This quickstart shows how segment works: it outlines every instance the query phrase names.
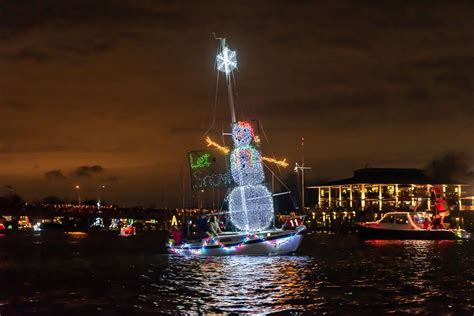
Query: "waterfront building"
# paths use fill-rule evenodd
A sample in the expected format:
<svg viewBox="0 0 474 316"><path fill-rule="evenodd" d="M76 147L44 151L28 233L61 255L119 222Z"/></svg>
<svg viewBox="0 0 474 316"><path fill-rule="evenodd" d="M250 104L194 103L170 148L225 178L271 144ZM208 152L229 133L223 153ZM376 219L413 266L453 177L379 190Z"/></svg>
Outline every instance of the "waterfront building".
<svg viewBox="0 0 474 316"><path fill-rule="evenodd" d="M467 185L462 183L445 183L429 177L421 169L377 168L367 168L354 171L353 177L318 184L306 188L316 193L317 199L316 210L341 210L345 209L357 212L363 211L382 212L391 211L395 209L407 209L416 207L420 210L431 210L434 206L435 197L433 187L441 190L446 197L450 206L456 205L458 210L463 210L462 203Z"/></svg>

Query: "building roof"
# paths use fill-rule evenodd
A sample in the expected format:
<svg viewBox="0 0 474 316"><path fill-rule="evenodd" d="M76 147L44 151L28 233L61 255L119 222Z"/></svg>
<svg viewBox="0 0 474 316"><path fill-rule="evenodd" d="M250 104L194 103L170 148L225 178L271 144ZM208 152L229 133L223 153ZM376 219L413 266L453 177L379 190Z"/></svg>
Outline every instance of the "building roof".
<svg viewBox="0 0 474 316"><path fill-rule="evenodd" d="M425 175L422 169L386 168L365 168L363 169L354 170L354 177L343 179L321 183L307 187L310 188L315 188L323 186L331 186L357 184L446 184Z"/></svg>

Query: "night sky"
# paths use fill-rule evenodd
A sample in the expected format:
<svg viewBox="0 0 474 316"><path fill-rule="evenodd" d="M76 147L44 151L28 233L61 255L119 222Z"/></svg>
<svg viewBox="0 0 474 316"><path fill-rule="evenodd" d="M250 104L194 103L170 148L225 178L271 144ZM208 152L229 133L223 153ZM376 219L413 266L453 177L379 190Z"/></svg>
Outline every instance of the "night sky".
<svg viewBox="0 0 474 316"><path fill-rule="evenodd" d="M30 200L47 196L74 197L74 184L80 184L85 196L96 198L98 185L106 185L105 200L126 205L180 206L181 174L189 175L185 152L204 147L201 137L212 122L216 81L214 59L218 43L211 33L226 37L231 48L237 51L239 69L236 74L238 98L236 102L240 118L260 119L270 143L261 145L264 154L288 159L292 166L301 159L300 137L305 136L305 161L313 168L307 181L351 176L352 170L364 167L424 167L436 158L450 153L472 158L474 127L474 1L301 1L290 5L291 1L141 1L53 0L31 1L0 1L0 186L11 185L17 193ZM219 89L216 124L211 133L217 140L222 129L228 130L229 115L224 89ZM187 204L194 202L188 194Z"/></svg>

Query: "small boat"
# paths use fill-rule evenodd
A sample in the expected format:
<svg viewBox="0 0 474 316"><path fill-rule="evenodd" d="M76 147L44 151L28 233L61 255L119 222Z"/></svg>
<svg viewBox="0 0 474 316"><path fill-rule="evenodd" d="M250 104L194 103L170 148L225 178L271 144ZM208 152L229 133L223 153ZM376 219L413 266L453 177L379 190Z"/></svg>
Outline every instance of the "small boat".
<svg viewBox="0 0 474 316"><path fill-rule="evenodd" d="M373 222L357 223L358 233L361 238L367 240L375 240L379 239L392 240L449 240L470 239L470 233L462 229L449 229L441 228L439 229L428 226L424 224L424 215L419 213L401 212L388 212L380 220Z"/></svg>
<svg viewBox="0 0 474 316"><path fill-rule="evenodd" d="M303 238L303 234L306 228L303 224L293 229L289 230L277 229L272 229L255 233L231 232L224 232L212 238L194 243L186 243L179 245L168 244L167 248L169 253L181 256L218 256L241 255L284 255L293 253L297 250Z"/></svg>
<svg viewBox="0 0 474 316"><path fill-rule="evenodd" d="M65 230L65 228L63 224L55 222L44 222L46 223L41 223L41 231L61 231Z"/></svg>
<svg viewBox="0 0 474 316"><path fill-rule="evenodd" d="M133 236L136 235L136 229L135 227L131 225L126 225L128 226L123 226L120 230L120 236L125 237Z"/></svg>

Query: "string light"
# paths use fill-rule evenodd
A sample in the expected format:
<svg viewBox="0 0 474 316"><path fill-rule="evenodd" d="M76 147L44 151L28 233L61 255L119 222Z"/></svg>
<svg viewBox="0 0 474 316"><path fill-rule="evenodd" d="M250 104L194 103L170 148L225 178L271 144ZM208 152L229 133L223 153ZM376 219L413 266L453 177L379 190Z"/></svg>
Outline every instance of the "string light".
<svg viewBox="0 0 474 316"><path fill-rule="evenodd" d="M238 186L233 189L228 197L230 217L231 221L238 230L245 231L257 231L262 230L269 226L273 217L273 199L271 194L267 188L261 184L264 180L264 174L261 153L253 146L252 141L255 135L250 123L246 122L238 122L232 125L232 136L234 143L234 148L231 153L230 162L231 175L234 181Z"/></svg>
<svg viewBox="0 0 474 316"><path fill-rule="evenodd" d="M248 145L233 150L230 157L231 167L230 169L233 180L239 185L254 184L261 184L264 180L264 174L263 167L261 161L261 153L252 146Z"/></svg>
<svg viewBox="0 0 474 316"><path fill-rule="evenodd" d="M193 158L193 154L189 156L190 161L190 165L192 169L198 169L208 167L211 165L210 159L211 157L209 153L205 153L197 157L196 162L194 162Z"/></svg>
<svg viewBox="0 0 474 316"><path fill-rule="evenodd" d="M258 146L261 142L260 137L257 135L255 135L254 140L254 141Z"/></svg>
<svg viewBox="0 0 474 316"><path fill-rule="evenodd" d="M284 167L286 168L289 164L286 162L286 158L282 160L277 160L273 158L266 157L262 157L262 160L273 163L279 166Z"/></svg>
<svg viewBox="0 0 474 316"><path fill-rule="evenodd" d="M229 203L230 217L233 224L241 231L258 231L264 229L270 225L273 217L273 197L267 188L263 184L257 185L247 185L235 187L230 194L228 198Z"/></svg>
<svg viewBox="0 0 474 316"><path fill-rule="evenodd" d="M234 143L236 147L251 145L250 144L254 137L255 136L254 131L252 127L249 122L238 122L232 125L232 136Z"/></svg>
<svg viewBox="0 0 474 316"><path fill-rule="evenodd" d="M266 237L261 235L249 234L243 238L239 243L235 244L235 243L230 244L223 243L218 239L212 239L208 242L204 241L201 245L184 243L180 245L173 245L172 241L168 245L168 251L181 256L185 256L189 255L193 256L208 255L217 255L215 254L226 255L245 254L247 250L255 254L254 250L250 250L254 245L259 244L264 246L263 250L266 255L269 248L271 253L283 253L288 252L291 248L299 246L300 234L305 230L304 226L300 226L292 232L283 236L278 236L277 238L268 240L268 237L273 237L268 232ZM259 246L261 250L263 248Z"/></svg>
<svg viewBox="0 0 474 316"><path fill-rule="evenodd" d="M228 74L238 67L237 66L236 52L231 50L226 47L224 47L221 52L221 53L217 55L217 69L222 72L224 72Z"/></svg>
<svg viewBox="0 0 474 316"><path fill-rule="evenodd" d="M222 146L212 140L211 139L208 135L206 138L207 146L209 147L213 147L217 149L224 154L228 154L230 151L230 149L228 147Z"/></svg>
<svg viewBox="0 0 474 316"><path fill-rule="evenodd" d="M229 147L222 146L217 143L214 141L208 136L207 138L206 136L207 147L212 147L218 150L222 153L227 155L230 151ZM286 158L282 160L278 160L269 157L263 156L262 159L263 160L267 162L273 163L281 167L287 167L290 165L286 162ZM258 144L260 141L257 135L254 137L254 141ZM257 141L258 138L258 142Z"/></svg>

